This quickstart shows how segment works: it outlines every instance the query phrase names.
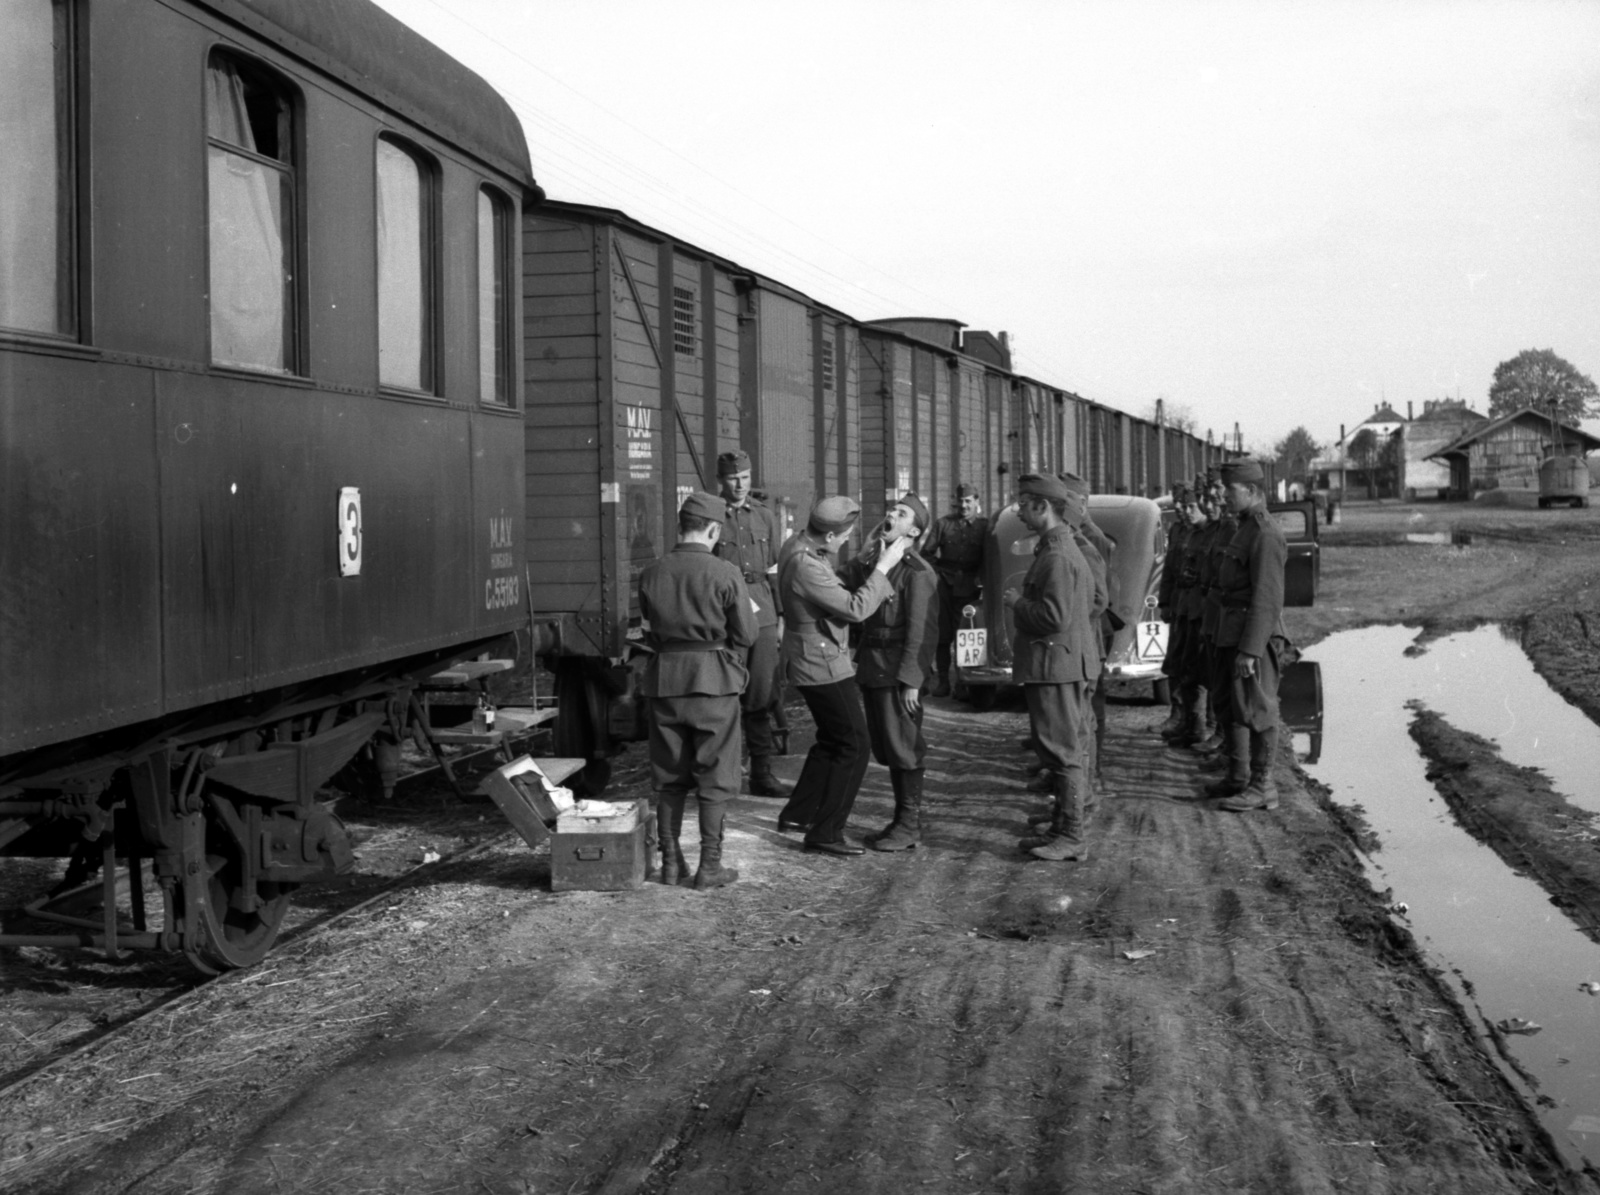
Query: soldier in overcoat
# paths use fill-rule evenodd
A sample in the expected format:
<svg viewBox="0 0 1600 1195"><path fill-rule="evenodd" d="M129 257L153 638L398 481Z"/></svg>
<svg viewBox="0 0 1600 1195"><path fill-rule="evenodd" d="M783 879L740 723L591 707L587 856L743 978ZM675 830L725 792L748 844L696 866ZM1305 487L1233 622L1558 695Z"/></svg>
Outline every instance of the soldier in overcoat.
<svg viewBox="0 0 1600 1195"><path fill-rule="evenodd" d="M779 627L782 611L775 593L779 551L784 538L782 520L776 511L753 496L751 461L744 451L732 451L718 456L717 467L721 495L728 505L728 517L715 553L739 569L757 609L758 636L745 655L750 679L742 698L743 739L750 756L749 792L757 796L786 797L789 791L773 774L772 761L775 750L772 707L778 698L776 682L780 640Z"/></svg>
<svg viewBox="0 0 1600 1195"><path fill-rule="evenodd" d="M686 866L679 841L687 794L697 793L701 847L694 887L705 890L735 882L738 872L721 865L726 802L739 794L740 695L748 681L745 658L759 631L749 592L738 568L713 556L726 516L726 502L717 496L695 491L686 498L678 514L678 543L664 558L644 568L639 581L639 599L646 644L655 651L644 673L642 694L651 701L650 756L655 790L664 884L675 885L685 878Z"/></svg>
<svg viewBox="0 0 1600 1195"><path fill-rule="evenodd" d="M860 585L848 589L835 570L834 559L859 519L860 506L846 496L831 496L816 503L798 546L785 554L778 582L786 620L781 655L788 683L798 688L816 723L816 737L790 799L779 816L778 830L805 829L805 848L840 858L863 854L864 847L845 838L844 829L869 763L870 734L848 645L848 626L866 621L894 592L886 576L905 556L906 539L884 544Z"/></svg>
<svg viewBox="0 0 1600 1195"><path fill-rule="evenodd" d="M1092 733L1088 740L1087 801L1091 807L1098 803L1099 769L1106 728L1106 701L1104 663L1109 657L1116 633L1125 624L1116 607L1120 593L1120 579L1114 564L1115 543L1094 521L1087 508L1091 488L1087 481L1069 472L1058 475L1070 491L1080 496L1085 504L1085 512L1080 523L1073 526L1074 539L1090 565L1096 581L1096 596L1092 621L1099 635L1102 670L1087 687L1086 698L1087 717L1091 719Z"/></svg>
<svg viewBox="0 0 1600 1195"><path fill-rule="evenodd" d="M983 557L989 529L989 519L980 514L981 504L977 487L964 481L955 488L953 512L939 518L926 534L920 549L923 556L933 567L938 577L937 595L939 624L932 695L941 697L949 694L952 651L961 610L965 605L981 603Z"/></svg>
<svg viewBox="0 0 1600 1195"><path fill-rule="evenodd" d="M1217 688L1227 680L1222 674L1224 662L1216 639L1221 612L1219 581L1221 566L1226 550L1238 528L1237 518L1225 501L1219 470L1207 470L1207 495L1213 512L1210 533L1204 536L1199 581L1202 595L1200 623L1201 633L1200 672L1211 700L1212 732L1206 739L1192 744L1194 750L1211 758L1201 768L1228 773L1246 765L1236 761L1233 752L1234 742L1224 721L1225 711L1219 713L1216 702Z"/></svg>
<svg viewBox="0 0 1600 1195"><path fill-rule="evenodd" d="M1188 514L1190 489L1186 483L1176 482L1171 486L1172 507L1175 517L1168 529L1157 596L1158 615L1168 627L1167 649L1162 664L1162 672L1169 680L1169 713L1167 719L1153 729L1164 737L1175 734L1187 720L1183 691L1183 629L1177 619L1184 546L1194 528Z"/></svg>
<svg viewBox="0 0 1600 1195"><path fill-rule="evenodd" d="M866 549L841 571L846 587L859 586L884 545L903 539L910 544L902 560L886 574L893 593L861 625L855 677L862 692L874 759L889 769L895 804L894 820L886 827L863 841L877 851L901 851L919 844L922 816L922 790L926 744L922 733L923 713L922 697L932 670L938 626L936 579L933 569L918 553L915 542L927 531L930 519L927 507L915 493L907 493L891 508Z"/></svg>
<svg viewBox="0 0 1600 1195"><path fill-rule="evenodd" d="M1221 610L1216 641L1222 657L1217 675L1227 678L1214 697L1223 706L1236 752L1247 760L1246 782L1235 785L1231 776L1219 808L1234 811L1277 808L1278 797L1272 771L1278 740L1278 686L1288 644L1282 621L1287 540L1268 512L1264 470L1257 460L1241 460L1224 463L1221 473L1228 505L1238 515L1238 527L1225 552L1218 580Z"/></svg>
<svg viewBox="0 0 1600 1195"><path fill-rule="evenodd" d="M1191 746L1206 739L1210 735L1206 643L1201 632L1204 591L1202 576L1213 527L1215 510L1205 492L1205 476L1199 476L1187 491L1182 510L1186 529L1174 569L1170 599L1162 598L1169 612L1172 631L1168 659L1173 665L1173 684L1180 697L1180 722L1162 734L1174 746Z"/></svg>
<svg viewBox="0 0 1600 1195"><path fill-rule="evenodd" d="M1087 859L1088 849L1085 820L1085 685L1101 672L1098 628L1094 625L1095 581L1089 565L1072 537L1072 523L1081 523L1087 504L1056 477L1028 474L1018 484L1019 515L1025 526L1039 537L1034 558L1020 591L1009 588L1002 599L1013 620L1013 679L1024 688L1034 742L1053 779L1053 800L1050 826L1044 834L1023 839L1020 845L1038 859L1056 861Z"/></svg>

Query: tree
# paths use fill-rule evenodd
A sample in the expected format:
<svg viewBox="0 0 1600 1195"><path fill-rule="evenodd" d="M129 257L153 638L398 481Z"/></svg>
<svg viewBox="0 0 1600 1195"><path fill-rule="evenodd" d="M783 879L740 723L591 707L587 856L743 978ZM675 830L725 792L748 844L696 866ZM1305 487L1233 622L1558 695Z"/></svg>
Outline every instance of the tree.
<svg viewBox="0 0 1600 1195"><path fill-rule="evenodd" d="M1161 412L1161 421L1165 427L1188 434L1196 434L1197 423L1191 408L1185 404L1176 404L1169 401L1163 396L1150 403L1143 416L1146 421L1153 424L1157 422L1158 405Z"/></svg>
<svg viewBox="0 0 1600 1195"><path fill-rule="evenodd" d="M1594 381L1549 349L1524 351L1496 366L1489 392L1489 416L1499 418L1530 406L1548 415L1553 402L1556 418L1572 425L1588 415L1600 415L1600 390Z"/></svg>
<svg viewBox="0 0 1600 1195"><path fill-rule="evenodd" d="M1295 428L1273 446L1272 457L1278 463L1281 474L1289 481L1307 482L1311 463L1320 455L1322 448L1303 425Z"/></svg>

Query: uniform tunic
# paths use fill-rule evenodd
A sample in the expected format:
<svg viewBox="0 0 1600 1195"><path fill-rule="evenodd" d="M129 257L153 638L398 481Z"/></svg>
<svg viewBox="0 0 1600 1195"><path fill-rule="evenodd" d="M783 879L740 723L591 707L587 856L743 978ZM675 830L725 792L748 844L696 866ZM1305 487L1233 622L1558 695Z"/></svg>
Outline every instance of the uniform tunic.
<svg viewBox="0 0 1600 1195"><path fill-rule="evenodd" d="M1075 791L1083 792L1084 758L1083 694L1085 682L1098 676L1102 665L1097 630L1093 622L1096 588L1093 573L1067 526L1060 525L1041 535L1020 596L1011 609L1015 628L1013 679L1023 686L1039 754L1054 776L1066 779Z"/></svg>
<svg viewBox="0 0 1600 1195"><path fill-rule="evenodd" d="M886 574L893 593L861 625L860 643L856 657L856 681L862 691L874 758L881 764L896 769L921 769L927 748L922 733L922 709L920 702L915 714L906 714L901 698L902 687L922 692L931 674L937 630L937 581L932 567L912 549ZM844 568L845 583L859 585L872 565L858 558Z"/></svg>
<svg viewBox="0 0 1600 1195"><path fill-rule="evenodd" d="M648 625L644 642L656 650L643 675L643 693L652 703L650 754L656 790L681 795L697 788L703 801L723 801L737 795L739 786L739 696L748 679L744 659L758 632L747 588L737 568L714 557L708 545L680 542L667 556L645 568L639 582L640 610Z"/></svg>
<svg viewBox="0 0 1600 1195"><path fill-rule="evenodd" d="M1214 692L1230 683L1217 639L1221 610L1219 582L1223 557L1238 527L1237 519L1229 510L1219 516L1207 541L1201 572L1202 600L1201 608L1202 670L1205 685Z"/></svg>
<svg viewBox="0 0 1600 1195"><path fill-rule="evenodd" d="M1162 573L1157 595L1159 614L1169 627L1168 647L1162 666L1162 673L1181 683L1184 677L1183 657L1187 647L1184 637L1186 630L1178 616L1179 599L1181 595L1180 582L1185 545L1193 530L1192 525L1179 521L1170 529L1163 558Z"/></svg>
<svg viewBox="0 0 1600 1195"><path fill-rule="evenodd" d="M929 531L920 549L924 557L933 567L938 579L937 591L938 613L937 668L942 673L948 669L950 653L959 619L959 608L981 596L983 556L989 529L989 520L982 516L966 517L957 513L940 517Z"/></svg>
<svg viewBox="0 0 1600 1195"><path fill-rule="evenodd" d="M817 725L817 739L808 753L800 777L779 819L808 826L807 843L842 842L844 829L869 763L870 735L848 647L848 625L865 621L892 593L891 583L875 568L855 590L848 589L835 572L826 550L809 543L785 554L778 585L786 618L781 655L788 683L798 686Z"/></svg>
<svg viewBox="0 0 1600 1195"><path fill-rule="evenodd" d="M1219 606L1217 644L1225 659L1221 667L1227 678L1231 720L1259 732L1272 729L1277 723L1277 694L1283 648L1287 641L1282 622L1287 541L1282 530L1263 507L1244 512L1233 537L1224 552L1218 580ZM1256 676L1242 679L1236 675L1236 660L1241 654L1257 658Z"/></svg>
<svg viewBox="0 0 1600 1195"><path fill-rule="evenodd" d="M721 539L716 546L716 556L738 568L757 608L756 619L760 633L746 652L746 664L750 679L742 699L746 744L753 757L774 754L769 709L774 701L779 642L777 627L782 609L774 591L779 550L783 540L781 519L777 512L751 497L740 507L729 505Z"/></svg>

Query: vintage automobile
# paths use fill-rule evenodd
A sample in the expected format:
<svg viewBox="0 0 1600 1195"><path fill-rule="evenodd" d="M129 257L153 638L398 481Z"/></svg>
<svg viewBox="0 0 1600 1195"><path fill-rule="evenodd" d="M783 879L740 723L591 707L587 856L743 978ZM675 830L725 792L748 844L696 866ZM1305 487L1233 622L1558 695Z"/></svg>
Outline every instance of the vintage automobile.
<svg viewBox="0 0 1600 1195"><path fill-rule="evenodd" d="M1160 581L1166 542L1161 509L1154 500L1129 496L1096 494L1089 498L1090 517L1117 547L1112 559L1111 608L1119 623L1106 664L1106 674L1115 680L1149 682L1159 703L1169 699L1166 679L1161 672L1167 641L1167 625L1159 618L1156 595ZM1011 626L1000 599L1005 589L1020 586L1032 560L1037 537L1023 525L1015 505L1007 507L993 520L984 569L984 593L981 604L965 607L957 634L954 659L959 679L957 693L981 709L992 704L1000 687L1011 683Z"/></svg>

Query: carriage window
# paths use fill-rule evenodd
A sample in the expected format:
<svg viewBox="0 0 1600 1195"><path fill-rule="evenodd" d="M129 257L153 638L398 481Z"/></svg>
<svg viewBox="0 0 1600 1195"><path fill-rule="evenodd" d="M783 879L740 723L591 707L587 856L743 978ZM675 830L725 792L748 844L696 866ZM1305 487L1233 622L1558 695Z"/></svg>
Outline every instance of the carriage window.
<svg viewBox="0 0 1600 1195"><path fill-rule="evenodd" d="M209 293L212 360L219 364L289 373L296 367L295 205L294 106L289 87L280 77L259 65L216 50L208 62Z"/></svg>
<svg viewBox="0 0 1600 1195"><path fill-rule="evenodd" d="M419 154L386 137L378 139L376 155L377 189L378 320L379 376L382 385L427 392L434 392L435 304L434 297L434 170Z"/></svg>
<svg viewBox="0 0 1600 1195"><path fill-rule="evenodd" d="M70 11L64 0L15 0L5 6L6 37L0 39L0 192L0 327L52 334L69 334L74 330L73 273L73 185L70 130Z"/></svg>
<svg viewBox="0 0 1600 1195"><path fill-rule="evenodd" d="M505 199L487 188L480 188L478 195L478 303L480 399L484 402L510 406L513 296L510 286L510 209Z"/></svg>

